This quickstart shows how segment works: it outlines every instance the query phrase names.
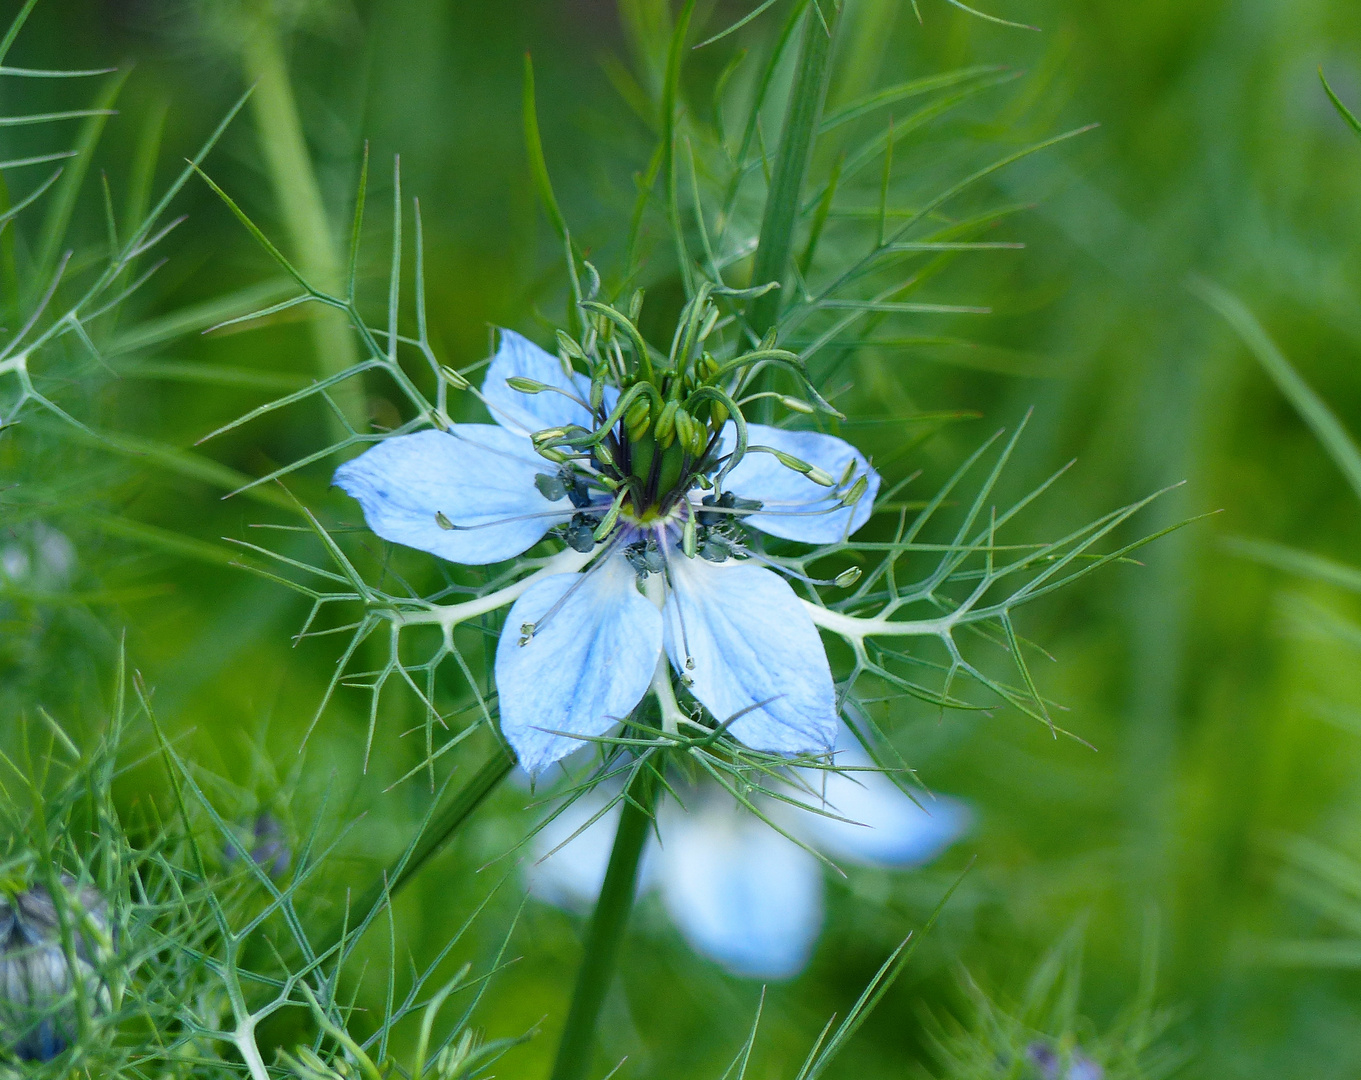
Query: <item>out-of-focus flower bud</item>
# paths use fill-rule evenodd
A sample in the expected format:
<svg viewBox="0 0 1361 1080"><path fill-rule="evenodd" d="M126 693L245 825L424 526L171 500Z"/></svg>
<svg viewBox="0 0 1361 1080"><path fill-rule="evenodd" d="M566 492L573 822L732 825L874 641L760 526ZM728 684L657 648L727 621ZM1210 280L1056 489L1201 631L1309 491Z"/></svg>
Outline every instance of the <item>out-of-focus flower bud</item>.
<svg viewBox="0 0 1361 1080"><path fill-rule="evenodd" d="M14 894L0 895L0 1038L21 1061L50 1061L67 1047L76 1034L75 979L81 980L87 1005L92 1013L108 1009L109 993L95 970L96 958L112 944L106 901L92 888L76 889L74 879L62 876L62 895L56 898L41 884ZM71 930L75 954L75 978L62 944L58 903Z"/></svg>
<svg viewBox="0 0 1361 1080"><path fill-rule="evenodd" d="M262 812L256 817L252 827L249 848L250 858L272 878L277 879L285 876L291 864L292 852L282 825L277 818L267 812ZM235 862L241 855L241 849L235 844L228 843L224 852L227 862Z"/></svg>

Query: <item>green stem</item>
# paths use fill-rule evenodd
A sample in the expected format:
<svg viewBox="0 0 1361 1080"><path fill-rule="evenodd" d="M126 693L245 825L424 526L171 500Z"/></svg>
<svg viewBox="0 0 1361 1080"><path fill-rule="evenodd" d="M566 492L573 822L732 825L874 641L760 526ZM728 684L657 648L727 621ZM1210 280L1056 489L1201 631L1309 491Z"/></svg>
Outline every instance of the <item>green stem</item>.
<svg viewBox="0 0 1361 1080"><path fill-rule="evenodd" d="M335 243L298 114L285 56L272 16L263 9L244 46L242 59L247 78L256 85L251 101L259 133L261 149L298 268L313 286L332 295L342 295L345 286L343 262ZM310 321L318 372L323 379L356 365L360 360L355 334L344 311L319 306ZM364 431L367 425L366 406L361 377L357 376L333 387L329 392L347 423L357 431ZM333 437L339 439L348 435L338 418L334 419Z"/></svg>
<svg viewBox="0 0 1361 1080"><path fill-rule="evenodd" d="M775 167L765 207L751 281L754 286L774 281L784 282L788 270L804 180L809 164L825 95L830 44L829 32L810 4L805 15L804 35ZM750 323L757 336L763 336L777 321L781 304L780 290L773 290L756 299L751 308Z"/></svg>
<svg viewBox="0 0 1361 1080"><path fill-rule="evenodd" d="M599 1017L612 977L633 903L642 853L650 830L657 789L651 769L643 765L637 769L628 788L608 868L588 932L584 954L551 1080L585 1080L591 1063Z"/></svg>

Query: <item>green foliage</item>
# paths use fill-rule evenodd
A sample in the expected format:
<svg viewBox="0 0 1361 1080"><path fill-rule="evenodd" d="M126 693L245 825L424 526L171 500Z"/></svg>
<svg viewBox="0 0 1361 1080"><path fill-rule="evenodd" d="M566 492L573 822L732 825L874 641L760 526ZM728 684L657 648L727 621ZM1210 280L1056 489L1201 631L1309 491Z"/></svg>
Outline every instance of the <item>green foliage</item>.
<svg viewBox="0 0 1361 1080"><path fill-rule="evenodd" d="M407 628L394 643L390 613L454 608L509 583L381 550L327 484L333 463L388 431L473 417L488 325L516 325L543 342L587 326L572 286L621 311L645 287L640 336L656 347L700 284L782 283L763 302L727 300L732 346L768 319L845 421L825 420L906 485L856 545L781 560L824 581L861 566L853 586L817 588L828 617L932 621L962 610L957 657L939 636L836 639L832 659L879 758L974 806L975 834L939 867L901 875L850 867L829 893L825 940L806 976L766 991L757 1036L747 1041L759 992L692 956L650 900L640 904L604 1009L597 1075L796 1076L827 1015L843 1013L909 929L923 925L969 856L976 865L826 1075L995 1075L999 1058L1022 1069L1036 1040L1125 1076L1344 1077L1357 1059L1357 830L1356 505L1344 449L1357 425L1358 49L1353 5L1340 0L1192 5L988 4L987 15L1043 28L1032 35L938 3L780 3L464 4L272 4L274 111L253 100L214 136L250 82L242 49L256 6L81 3L27 5L4 44L5 124L0 211L0 734L7 756L5 830L21 872L107 884L120 928L123 1005L90 1016L89 1075L243 1075L222 958L260 912L242 970L280 983L326 955L254 1034L272 1075L342 1075L354 1065L303 995L378 1064L412 1075L428 998L470 960L497 980L468 987L491 1033L544 1032L523 1047L479 1041L448 1005L434 1020L427 1075L466 1075L484 1046L508 1050L498 1075L547 1075L583 928L572 918L493 886L549 810L499 780L509 765L492 735L494 618ZM328 860L269 889L245 863L194 868L189 838L213 854L244 843L260 808L321 827ZM129 709L110 787L106 693L124 632L176 761L168 772L145 714ZM1146 534L1220 507L1224 512L1134 554L1109 511L1186 480L1144 511ZM805 424L792 374L769 370L750 407L764 420ZM1158 1000L1178 1005L1164 1034L1137 947L1149 906L1161 912ZM1034 408L1023 439L956 481L960 461ZM708 762L739 791L755 791L768 764L723 750ZM1035 962L1078 916L1087 920L1078 1009L1075 946L1060 947L1035 992ZM277 261L184 165L214 140L200 167L278 250ZM327 222L332 278L296 242L300 220ZM478 909L456 952L417 984L398 950L424 966ZM525 151L524 51L534 54L536 151ZM548 178L569 242L537 208ZM1055 595L1048 587L1106 560L1103 572ZM1218 314L1185 284L1218 281ZM1031 502L1059 463L1081 463ZM836 34L816 72L822 22ZM223 894L225 931L206 896Z"/></svg>

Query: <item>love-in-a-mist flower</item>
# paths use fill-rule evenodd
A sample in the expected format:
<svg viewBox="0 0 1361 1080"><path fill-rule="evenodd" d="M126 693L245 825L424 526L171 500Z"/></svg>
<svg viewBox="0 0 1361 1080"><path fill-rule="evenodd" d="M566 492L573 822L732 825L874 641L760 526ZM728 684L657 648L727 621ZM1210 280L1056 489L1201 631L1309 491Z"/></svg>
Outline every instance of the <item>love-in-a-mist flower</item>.
<svg viewBox="0 0 1361 1080"><path fill-rule="evenodd" d="M552 530L567 546L564 570L533 579L509 612L495 660L502 732L532 776L626 718L655 681L671 695L668 660L688 690L738 741L755 750L788 755L829 752L837 734L837 707L828 661L817 629L787 580L746 543L749 529L808 544L835 543L865 524L881 479L858 450L834 435L747 424L728 391L757 364L791 362L792 355L769 347L721 364L701 349L713 321L702 302L690 307L668 365L654 364L637 335L630 363L618 339L592 346L591 376L570 368L570 352L586 363L581 347L563 335L565 359L555 358L516 333L504 331L480 392L495 424L459 424L386 439L336 471L335 482L360 502L369 528L385 539L467 565L495 563L522 554Z"/></svg>
<svg viewBox="0 0 1361 1080"><path fill-rule="evenodd" d="M767 980L792 978L806 966L823 924L824 868L812 853L763 822L715 784L705 784L683 793L684 807L669 799L659 813L655 839L645 853L639 884L640 892L656 891L672 921L693 949L736 975ZM804 788L787 787L781 794L807 808L758 795L761 810L791 835L838 863L885 869L906 869L930 862L965 832L971 816L967 806L952 798L920 796L916 802L873 766L852 735L842 728L833 763L843 771L796 769ZM578 797L536 832L527 874L531 894L568 910L586 910L595 904L605 878L619 807L607 810L609 795L598 787Z"/></svg>

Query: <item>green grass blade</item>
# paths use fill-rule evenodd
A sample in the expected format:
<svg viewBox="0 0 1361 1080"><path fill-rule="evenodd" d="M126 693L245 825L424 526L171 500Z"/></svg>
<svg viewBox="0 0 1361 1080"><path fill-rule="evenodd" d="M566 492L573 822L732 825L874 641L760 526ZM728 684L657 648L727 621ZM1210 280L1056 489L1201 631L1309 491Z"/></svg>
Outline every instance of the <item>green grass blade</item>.
<svg viewBox="0 0 1361 1080"><path fill-rule="evenodd" d="M1250 310L1238 298L1210 281L1197 278L1190 283L1191 288L1224 318L1248 347L1271 378L1314 433L1357 495L1361 498L1361 450L1327 405L1296 371Z"/></svg>
<svg viewBox="0 0 1361 1080"><path fill-rule="evenodd" d="M788 270L804 181L810 162L825 95L831 40L820 20L810 13L805 15L804 34L784 128L764 211L752 278L754 284L784 280ZM752 305L750 320L753 331L761 337L776 323L781 305L778 289L759 298Z"/></svg>
<svg viewBox="0 0 1361 1080"><path fill-rule="evenodd" d="M75 205L96 148L114 104L126 80L128 72L124 71L111 80L96 99L95 106L81 128L74 159L64 172L48 210L42 231L37 264L39 276L44 276L55 264L65 240Z"/></svg>
<svg viewBox="0 0 1361 1080"><path fill-rule="evenodd" d="M1347 107L1333 90L1323 73L1320 66L1319 77L1324 89L1331 102L1342 118L1357 134L1361 137L1361 122Z"/></svg>

